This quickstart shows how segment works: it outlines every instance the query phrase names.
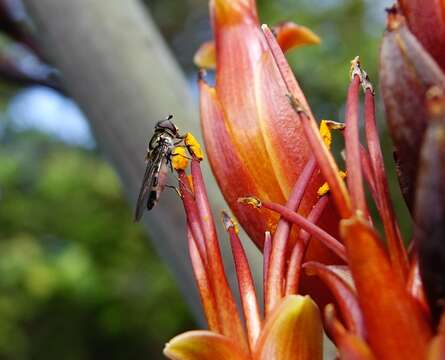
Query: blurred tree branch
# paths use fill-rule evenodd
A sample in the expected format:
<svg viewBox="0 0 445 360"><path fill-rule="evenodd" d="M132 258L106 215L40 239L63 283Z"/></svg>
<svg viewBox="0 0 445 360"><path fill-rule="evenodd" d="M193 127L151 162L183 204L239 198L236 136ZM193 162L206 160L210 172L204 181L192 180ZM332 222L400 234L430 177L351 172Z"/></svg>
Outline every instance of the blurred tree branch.
<svg viewBox="0 0 445 360"><path fill-rule="evenodd" d="M61 71L63 86L82 108L89 120L101 149L114 165L130 200L134 204L144 169L144 155L148 139L156 122L170 113L176 114L175 121L181 129L199 132L198 114L191 98L183 75L148 14L138 0L110 0L104 1L82 0L25 0L25 4L36 26L36 36L49 60ZM178 279L178 283L196 315L200 314L199 302L187 254L183 211L175 194L166 192L158 206L144 217L151 239Z"/></svg>

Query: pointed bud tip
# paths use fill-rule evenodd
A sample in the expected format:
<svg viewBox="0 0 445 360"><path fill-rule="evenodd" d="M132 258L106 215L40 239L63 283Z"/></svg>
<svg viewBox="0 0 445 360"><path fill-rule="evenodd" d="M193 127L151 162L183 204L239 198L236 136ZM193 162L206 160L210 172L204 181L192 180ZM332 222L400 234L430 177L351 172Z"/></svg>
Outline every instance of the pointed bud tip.
<svg viewBox="0 0 445 360"><path fill-rule="evenodd" d="M236 234L237 232L238 234L238 226L235 220L229 216L227 212L223 210L222 212L221 210L222 221L226 231L229 231L230 228L233 228Z"/></svg>
<svg viewBox="0 0 445 360"><path fill-rule="evenodd" d="M356 56L355 58L351 60L350 65L350 79L353 80L356 75L360 78L360 81L362 81L362 72L360 64L360 60L359 56Z"/></svg>

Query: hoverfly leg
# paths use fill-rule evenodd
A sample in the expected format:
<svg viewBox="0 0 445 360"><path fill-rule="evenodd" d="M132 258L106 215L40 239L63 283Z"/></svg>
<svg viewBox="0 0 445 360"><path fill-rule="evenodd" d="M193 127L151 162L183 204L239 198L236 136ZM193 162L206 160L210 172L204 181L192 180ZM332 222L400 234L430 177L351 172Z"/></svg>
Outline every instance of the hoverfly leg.
<svg viewBox="0 0 445 360"><path fill-rule="evenodd" d="M193 161L193 158L182 154L172 154L171 157L176 156L181 156L191 161L192 159ZM187 149L187 146L183 145L179 145L181 146L177 146L175 147L179 147Z"/></svg>
<svg viewBox="0 0 445 360"><path fill-rule="evenodd" d="M170 188L175 190L176 194L182 199L183 196L182 195L181 191L179 190L180 189L172 185L167 185L169 184L165 185L166 188Z"/></svg>
<svg viewBox="0 0 445 360"><path fill-rule="evenodd" d="M185 184L180 178L176 177L176 179L179 183L183 185L185 190L193 196L194 199L194 194L191 190L188 184Z"/></svg>

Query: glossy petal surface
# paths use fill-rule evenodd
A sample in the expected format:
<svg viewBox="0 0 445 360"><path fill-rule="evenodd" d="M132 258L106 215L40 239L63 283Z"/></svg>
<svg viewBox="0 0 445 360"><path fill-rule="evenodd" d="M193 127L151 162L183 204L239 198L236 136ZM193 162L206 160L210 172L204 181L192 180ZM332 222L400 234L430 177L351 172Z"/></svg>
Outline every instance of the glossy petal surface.
<svg viewBox="0 0 445 360"><path fill-rule="evenodd" d="M190 331L174 337L164 348L164 355L173 360L248 360L251 358L246 354L241 351L236 344L228 338L218 334L208 331Z"/></svg>
<svg viewBox="0 0 445 360"><path fill-rule="evenodd" d="M322 329L319 311L314 302L307 296L290 295L283 300L277 307L266 322L257 344L254 358L258 360L301 360L305 359L310 360L318 360L322 358Z"/></svg>
<svg viewBox="0 0 445 360"><path fill-rule="evenodd" d="M227 1L215 0L210 3L216 50L216 89L201 85L201 118L207 151L213 171L224 196L240 223L259 247L263 247L264 231L273 230L278 219L276 215L264 212L258 213L238 205L236 198L252 194L277 202L283 203L289 195L292 187L308 158L310 151L299 122L297 121L285 95L288 91L259 25L254 1L242 0ZM313 195L304 198L300 212L307 214L317 197L314 190ZM316 38L307 31L299 28L298 33L306 36L303 40L307 42ZM295 34L295 28L291 28L287 34ZM218 108L218 115L208 107ZM311 186L315 190L318 184Z"/></svg>
<svg viewBox="0 0 445 360"><path fill-rule="evenodd" d="M389 261L378 236L370 225L361 218L357 216L341 222L341 233L346 245L351 272L356 286L359 303L362 310L369 344L371 349L378 359L425 359L428 343L431 338L431 329L417 305L407 292L404 285L391 269Z"/></svg>

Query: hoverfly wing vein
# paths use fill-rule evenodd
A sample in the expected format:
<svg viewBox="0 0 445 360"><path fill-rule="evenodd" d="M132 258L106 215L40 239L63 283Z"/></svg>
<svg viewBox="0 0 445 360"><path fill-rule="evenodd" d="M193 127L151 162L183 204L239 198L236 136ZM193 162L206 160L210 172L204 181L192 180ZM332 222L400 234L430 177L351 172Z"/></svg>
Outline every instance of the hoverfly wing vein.
<svg viewBox="0 0 445 360"><path fill-rule="evenodd" d="M142 216L144 209L147 203L147 208L148 206L149 197L153 187L153 184L157 177L156 173L158 170L161 157L160 158L160 153L159 148L155 148L147 154L147 160L148 160L140 191L139 194L136 206L134 221L139 221Z"/></svg>

